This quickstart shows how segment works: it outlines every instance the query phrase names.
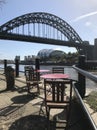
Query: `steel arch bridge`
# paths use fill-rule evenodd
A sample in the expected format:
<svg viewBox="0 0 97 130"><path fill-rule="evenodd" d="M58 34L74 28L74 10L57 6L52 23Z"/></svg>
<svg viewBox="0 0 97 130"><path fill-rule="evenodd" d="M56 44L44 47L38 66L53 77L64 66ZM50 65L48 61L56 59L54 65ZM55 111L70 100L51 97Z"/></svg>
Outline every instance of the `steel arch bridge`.
<svg viewBox="0 0 97 130"><path fill-rule="evenodd" d="M0 26L0 39L11 40L23 41L30 42L34 42L46 44L59 45L65 46L74 47L78 50L82 49L83 48L88 46L88 45L84 43L80 37L72 27L66 22L60 18L52 14L47 13L43 12L33 12L35 13L31 13L20 16L15 18Z"/></svg>

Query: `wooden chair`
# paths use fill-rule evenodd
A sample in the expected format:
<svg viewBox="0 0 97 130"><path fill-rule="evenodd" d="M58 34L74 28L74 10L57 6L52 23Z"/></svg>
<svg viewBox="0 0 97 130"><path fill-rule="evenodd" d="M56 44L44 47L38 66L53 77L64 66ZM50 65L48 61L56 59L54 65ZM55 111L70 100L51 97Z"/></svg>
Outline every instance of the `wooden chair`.
<svg viewBox="0 0 97 130"><path fill-rule="evenodd" d="M58 122L61 123L65 123L64 125L66 126L63 127L62 126L58 128L63 128L65 127L65 129L67 129L69 124L69 120L71 107L72 95L72 80L66 79L65 81L63 80L64 81L60 80L61 81L55 80L51 80L53 81L49 80L49 81L45 79L44 82L44 87L45 101L46 113L48 121L48 129L50 126L50 110L53 109L63 109L65 111L65 115L62 116L66 117L64 121L61 122L57 121L56 122L56 126Z"/></svg>
<svg viewBox="0 0 97 130"><path fill-rule="evenodd" d="M28 90L28 93L31 93L31 89L33 88L37 88L37 92L40 93L40 91L39 84L42 83L38 80L37 75L35 70L34 72L34 68L31 66L25 66L25 72L26 82Z"/></svg>
<svg viewBox="0 0 97 130"><path fill-rule="evenodd" d="M64 75L64 67L53 67L52 69L52 73L63 73Z"/></svg>

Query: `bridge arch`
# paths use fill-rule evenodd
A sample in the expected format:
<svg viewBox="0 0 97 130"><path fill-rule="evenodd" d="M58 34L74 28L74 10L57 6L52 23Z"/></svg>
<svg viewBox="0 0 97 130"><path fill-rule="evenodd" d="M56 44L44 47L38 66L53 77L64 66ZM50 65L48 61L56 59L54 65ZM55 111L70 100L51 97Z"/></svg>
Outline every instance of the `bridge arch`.
<svg viewBox="0 0 97 130"><path fill-rule="evenodd" d="M29 25L31 23L36 24L34 23L41 24L39 23L43 24L48 25L56 29L62 33L67 39L69 41L77 43L83 43L82 39L79 36L76 32L67 22L60 18L52 14L43 12L33 12L35 13L31 13L20 16L15 18L0 26L0 32L3 33L8 33L15 28L26 25L27 24Z"/></svg>

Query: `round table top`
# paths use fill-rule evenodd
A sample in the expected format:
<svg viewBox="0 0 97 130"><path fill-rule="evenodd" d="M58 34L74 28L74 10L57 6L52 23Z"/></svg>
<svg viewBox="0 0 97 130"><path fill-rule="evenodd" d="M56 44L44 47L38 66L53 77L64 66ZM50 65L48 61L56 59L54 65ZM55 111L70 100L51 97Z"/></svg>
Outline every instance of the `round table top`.
<svg viewBox="0 0 97 130"><path fill-rule="evenodd" d="M69 78L69 75L67 74L54 73L50 74L45 74L40 76L41 78L48 79L64 79Z"/></svg>

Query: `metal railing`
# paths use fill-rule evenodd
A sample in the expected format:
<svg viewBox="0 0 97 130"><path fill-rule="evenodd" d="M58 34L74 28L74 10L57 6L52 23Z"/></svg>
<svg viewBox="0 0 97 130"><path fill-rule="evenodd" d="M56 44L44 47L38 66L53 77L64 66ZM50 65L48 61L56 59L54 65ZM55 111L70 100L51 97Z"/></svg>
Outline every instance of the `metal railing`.
<svg viewBox="0 0 97 130"><path fill-rule="evenodd" d="M84 103L79 91L79 90L82 90L80 89L78 90L76 87L76 85L74 85L74 92L76 100L80 107L79 107L81 110L85 118L85 121L86 119L89 126L89 129L87 130L97 130L97 127L89 112L85 105L85 103ZM82 76L86 79L87 78L95 82L97 82L97 76L94 75L84 70L77 67L73 66L73 70L74 69L79 73L77 74L81 74L81 76ZM81 89L81 86L79 86L80 87ZM85 85L84 87L86 87Z"/></svg>
<svg viewBox="0 0 97 130"><path fill-rule="evenodd" d="M95 82L97 82L97 76L94 75L88 72L77 67L73 66L73 67L77 72L90 79Z"/></svg>

